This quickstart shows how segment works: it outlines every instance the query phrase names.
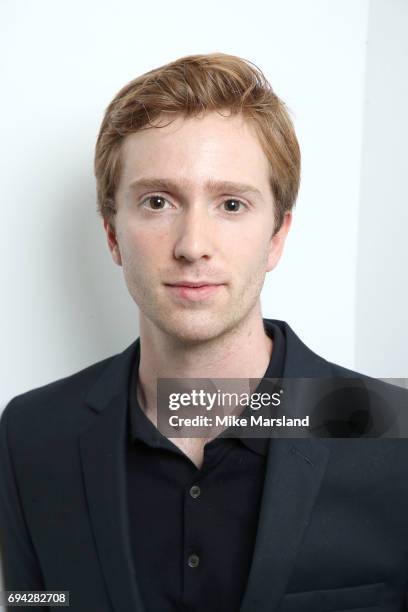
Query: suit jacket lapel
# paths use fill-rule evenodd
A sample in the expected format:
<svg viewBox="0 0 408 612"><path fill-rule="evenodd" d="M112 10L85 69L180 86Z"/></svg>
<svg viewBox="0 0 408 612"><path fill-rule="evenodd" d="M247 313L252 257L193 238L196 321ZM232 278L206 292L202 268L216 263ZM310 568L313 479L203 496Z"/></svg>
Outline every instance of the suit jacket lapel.
<svg viewBox="0 0 408 612"><path fill-rule="evenodd" d="M123 353L113 359L101 377L92 388L86 399L87 404L93 409L93 417L90 425L80 434L80 449L85 487L91 522L99 558L113 607L116 612L143 611L141 596L136 583L130 545L126 491L125 439L127 419L127 382L135 351L139 347L136 341Z"/></svg>
<svg viewBox="0 0 408 612"><path fill-rule="evenodd" d="M309 522L325 471L329 452L318 440L301 439L293 440L276 438L271 441L255 546L253 559L246 590L240 612L268 612L277 608L286 590L303 533Z"/></svg>
<svg viewBox="0 0 408 612"><path fill-rule="evenodd" d="M296 439L274 438L270 441L264 487L253 558L247 585L240 612L267 612L278 608L287 588L300 544L311 515L325 472L329 456L329 448L320 439L300 438ZM304 345L287 324L279 321L273 321L283 328L286 338L286 350L284 378L307 378L331 376L330 364L313 353ZM295 413L299 410L294 406Z"/></svg>

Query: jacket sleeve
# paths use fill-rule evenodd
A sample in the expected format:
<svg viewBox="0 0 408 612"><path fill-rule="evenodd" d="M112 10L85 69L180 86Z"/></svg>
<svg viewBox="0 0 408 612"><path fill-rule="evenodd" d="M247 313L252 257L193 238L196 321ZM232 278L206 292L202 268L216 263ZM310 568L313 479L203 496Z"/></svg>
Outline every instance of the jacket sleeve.
<svg viewBox="0 0 408 612"><path fill-rule="evenodd" d="M0 545L4 584L4 590L44 590L44 583L40 567L25 519L21 502L13 464L12 444L9 438L9 418L14 399L5 408L0 419ZM42 609L42 607L31 607L26 610ZM26 609L20 606L19 610ZM15 610L14 606L9 610Z"/></svg>

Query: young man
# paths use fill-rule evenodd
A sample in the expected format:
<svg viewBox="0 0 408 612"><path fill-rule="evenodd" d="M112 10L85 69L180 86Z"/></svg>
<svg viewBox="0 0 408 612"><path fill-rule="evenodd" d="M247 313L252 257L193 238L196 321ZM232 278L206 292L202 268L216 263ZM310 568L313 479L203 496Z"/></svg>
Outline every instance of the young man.
<svg viewBox="0 0 408 612"><path fill-rule="evenodd" d="M326 378L359 376L322 359L308 349L285 322L261 318L260 294L266 273L277 265L289 230L299 182L300 153L293 127L283 104L257 68L235 56L215 54L183 58L137 78L119 92L106 111L97 143L95 164L99 207L113 261L122 268L129 292L139 309L140 338L122 353L91 366L74 375L12 399L1 420L1 523L6 589L69 590L71 609L89 611L260 611L403 610L408 569L407 444L397 440L280 439L231 437L169 439L157 429L157 381L162 378L213 379Z"/></svg>

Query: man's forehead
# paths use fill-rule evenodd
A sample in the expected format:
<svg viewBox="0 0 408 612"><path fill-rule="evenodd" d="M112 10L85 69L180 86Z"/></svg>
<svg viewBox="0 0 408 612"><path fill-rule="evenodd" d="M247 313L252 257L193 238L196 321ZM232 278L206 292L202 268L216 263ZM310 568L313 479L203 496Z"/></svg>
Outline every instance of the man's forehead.
<svg viewBox="0 0 408 612"><path fill-rule="evenodd" d="M251 196L260 196L262 192L269 192L270 172L270 165L254 131L242 130L242 116L221 116L216 113L207 113L203 117L177 118L171 124L164 127L152 127L127 135L122 143L121 160L123 186L128 193L142 190L157 189L170 192L198 189L210 193L229 192Z"/></svg>

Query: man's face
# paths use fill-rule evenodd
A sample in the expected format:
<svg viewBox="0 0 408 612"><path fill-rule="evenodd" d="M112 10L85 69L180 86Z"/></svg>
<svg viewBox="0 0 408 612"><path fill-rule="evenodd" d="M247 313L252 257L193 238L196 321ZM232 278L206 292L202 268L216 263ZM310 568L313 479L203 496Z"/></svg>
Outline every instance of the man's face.
<svg viewBox="0 0 408 612"><path fill-rule="evenodd" d="M122 172L116 196L115 234L104 224L114 261L123 267L126 284L143 317L165 333L182 342L205 342L232 331L251 317L260 316L259 297L266 273L275 266L280 256L291 219L289 213L280 231L272 238L274 226L274 204L269 179L269 165L255 132L241 115L223 116L213 112L198 118L178 118L166 127L152 128L126 136L122 151ZM194 283L202 287L185 287L186 283Z"/></svg>

